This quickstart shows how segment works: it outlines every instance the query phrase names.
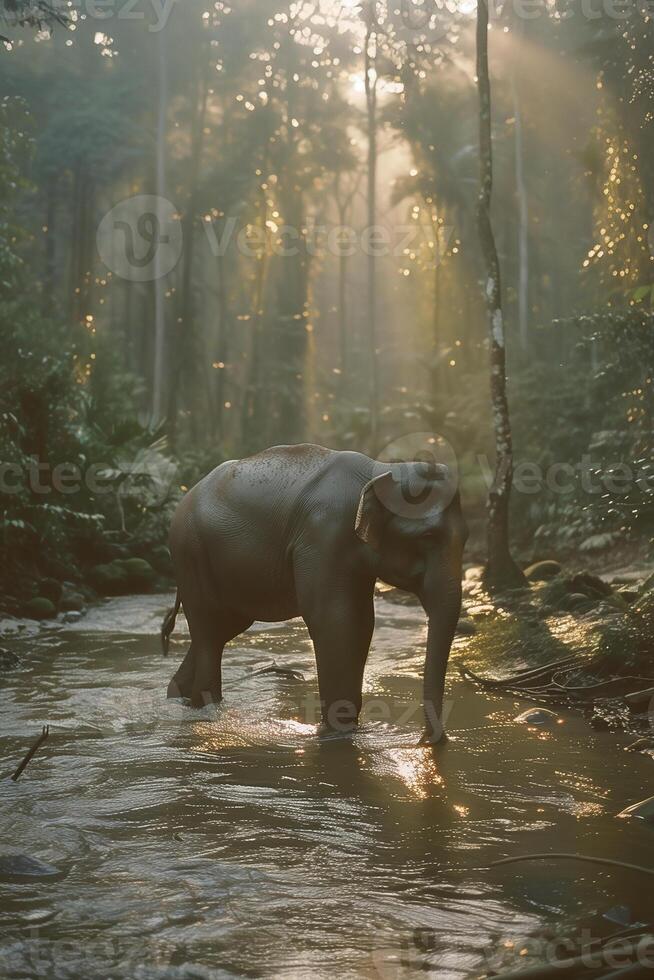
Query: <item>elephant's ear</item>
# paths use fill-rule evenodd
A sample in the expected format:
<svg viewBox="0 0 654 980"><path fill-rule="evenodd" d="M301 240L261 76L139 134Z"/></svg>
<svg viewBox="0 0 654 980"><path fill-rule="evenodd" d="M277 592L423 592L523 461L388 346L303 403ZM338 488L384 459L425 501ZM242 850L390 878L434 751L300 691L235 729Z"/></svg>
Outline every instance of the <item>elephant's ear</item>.
<svg viewBox="0 0 654 980"><path fill-rule="evenodd" d="M390 471L389 471L374 478L365 485L361 492L355 523L355 530L360 539L376 550L380 549L384 528L391 515L382 502L381 498L384 492L394 480Z"/></svg>

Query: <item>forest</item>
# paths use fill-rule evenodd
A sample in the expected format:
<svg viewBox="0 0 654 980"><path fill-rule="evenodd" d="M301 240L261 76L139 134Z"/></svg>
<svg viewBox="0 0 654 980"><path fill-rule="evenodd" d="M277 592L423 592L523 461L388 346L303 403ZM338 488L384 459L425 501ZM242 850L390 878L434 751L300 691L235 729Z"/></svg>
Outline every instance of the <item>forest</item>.
<svg viewBox="0 0 654 980"><path fill-rule="evenodd" d="M28 746L30 732L53 733L12 793L28 850L48 872L13 864L0 853L2 883L52 877L61 909L30 942L0 945L7 976L116 977L333 976L320 957L333 956L336 976L551 976L561 973L548 943L567 941L567 975L621 976L607 958L607 941L622 934L653 946L654 909L646 891L654 801L650 796L654 706L654 10L648 0L0 0L0 691L8 772ZM306 748L304 739L319 721L303 685L317 663L323 722L329 678L322 664L319 614L297 584L280 614L245 612L222 641L234 639L242 660L226 656L226 703L219 678L203 685L192 608L201 586L171 553L175 513L188 513L193 489L215 466L305 444L363 455L381 471L453 474L468 535L452 588L440 577L441 594L459 590L457 609L431 605L400 573L375 572L372 655L354 713L365 726L345 748ZM524 851L615 863L614 870L526 865L509 880L479 878L479 865L525 857ZM72 941L80 912L57 869L83 854L82 893L99 912ZM347 650L366 602L351 589L352 619L324 627L334 648ZM166 651L178 654L192 641L162 708L159 622ZM40 777L55 817L42 847L37 775L52 771L58 744L67 773ZM437 662L436 614L452 620L439 682L429 665ZM356 517L358 538L375 551L379 531L367 521L365 484ZM437 717L423 754L415 754L415 729L431 703ZM95 876L100 863L121 893L126 907L113 906ZM599 943L599 963L581 961L585 927ZM349 912L324 931L325 904L342 900ZM633 944L620 967L651 975ZM218 848L199 814L200 799L223 834ZM8 924L26 926L11 888ZM71 795L82 801L79 827L67 821ZM436 733L447 723L451 744L441 758ZM327 610L331 578L312 585ZM339 874L353 877L353 895L341 899ZM269 561L261 538L253 583ZM198 769L189 784L181 758L186 752ZM173 634L176 610L184 608L183 638ZM353 820L348 842L340 841L343 813ZM94 930L113 921L107 948Z"/></svg>
<svg viewBox="0 0 654 980"><path fill-rule="evenodd" d="M354 4L249 2L211 7L185 2L126 12L65 7L65 24L7 25L2 62L2 380L3 540L11 560L3 566L9 592L26 601L36 575L57 577L58 565L87 567L123 535L138 555L164 544L167 516L185 488L218 463L278 443L303 441L376 453L407 434L431 432L447 441L458 459L468 515L483 520L493 440L484 284L486 275L477 229L478 127L473 9L407 3L398 12ZM492 10L489 33L494 171L493 221L503 285L508 381L516 464L542 473L537 493L513 493L513 533L524 552L586 547L651 535L653 253L649 224L653 181L651 25L637 2L618 18L587 16L579 5ZM560 494L543 478L549 467L563 462L579 468ZM584 465L597 473L602 493L586 494L579 475ZM95 465L103 493L90 491L88 473ZM52 474L63 463L65 487L81 485L71 496ZM156 240L170 227L157 267Z"/></svg>

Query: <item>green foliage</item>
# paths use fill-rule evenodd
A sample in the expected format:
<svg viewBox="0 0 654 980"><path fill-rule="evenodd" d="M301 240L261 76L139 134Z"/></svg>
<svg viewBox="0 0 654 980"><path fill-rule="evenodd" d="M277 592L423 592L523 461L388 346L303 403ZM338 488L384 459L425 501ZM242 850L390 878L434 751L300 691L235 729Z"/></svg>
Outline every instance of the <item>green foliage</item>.
<svg viewBox="0 0 654 980"><path fill-rule="evenodd" d="M515 493L516 524L528 534L535 530L541 539L576 545L595 535L598 551L602 545L602 535L624 540L632 535L651 534L654 528L654 375L651 356L654 345L654 316L638 307L624 312L604 313L562 322L552 328L568 338L569 353L558 370L539 368L520 374L513 385L512 400L517 464L526 460L537 464L547 480L537 495ZM571 489L562 493L556 486L555 466L575 467L575 474L559 482Z"/></svg>
<svg viewBox="0 0 654 980"><path fill-rule="evenodd" d="M12 193L21 183L30 148L24 105L17 99L4 99L0 107L0 190L0 250L0 333L3 338L3 356L0 365L0 461L3 470L0 491L0 539L5 557L2 568L4 592L28 596L33 582L48 573L60 578L75 577L77 561L92 561L109 533L119 534L135 550L164 541L167 516L176 494L175 467L165 453L165 439L137 421L139 383L124 371L117 370L108 340L100 341L79 324L71 325L58 318L44 318L23 254L25 238L10 206Z"/></svg>
<svg viewBox="0 0 654 980"><path fill-rule="evenodd" d="M0 20L11 26L26 27L41 30L52 27L55 23L65 27L68 22L67 12L63 12L59 3L48 0L3 0L0 4ZM6 37L0 34L0 40L9 41Z"/></svg>

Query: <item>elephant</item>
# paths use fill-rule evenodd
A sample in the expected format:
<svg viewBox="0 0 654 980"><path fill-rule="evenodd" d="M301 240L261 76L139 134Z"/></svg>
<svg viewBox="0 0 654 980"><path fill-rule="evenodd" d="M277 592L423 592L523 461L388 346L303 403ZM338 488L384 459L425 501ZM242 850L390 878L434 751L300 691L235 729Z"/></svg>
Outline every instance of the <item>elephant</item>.
<svg viewBox="0 0 654 980"><path fill-rule="evenodd" d="M444 684L450 650L461 608L462 553L468 533L454 476L450 467L429 461L382 463L356 451L338 451L307 444L272 447L245 459L225 461L197 483L179 502L170 529L170 546L178 587L175 605L167 615L160 631L165 654L181 603L188 620L191 646L169 685L167 696L188 699L195 708L222 699L221 661L224 645L258 621L277 622L301 615L307 625L315 653L322 720L319 731L354 731L361 708L363 675L374 626L374 593L377 579L417 595L429 620L423 686L425 724L421 744L434 744L446 738L442 719Z"/></svg>

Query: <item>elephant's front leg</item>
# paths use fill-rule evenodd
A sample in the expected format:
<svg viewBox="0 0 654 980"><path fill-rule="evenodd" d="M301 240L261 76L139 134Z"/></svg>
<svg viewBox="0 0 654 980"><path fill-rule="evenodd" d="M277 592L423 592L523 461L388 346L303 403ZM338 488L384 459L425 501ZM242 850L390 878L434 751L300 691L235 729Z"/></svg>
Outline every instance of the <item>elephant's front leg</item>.
<svg viewBox="0 0 654 980"><path fill-rule="evenodd" d="M363 675L374 627L373 585L364 591L356 584L349 589L341 585L333 590L326 588L313 608L302 612L313 642L316 659L323 731L351 732L356 726L361 708Z"/></svg>

